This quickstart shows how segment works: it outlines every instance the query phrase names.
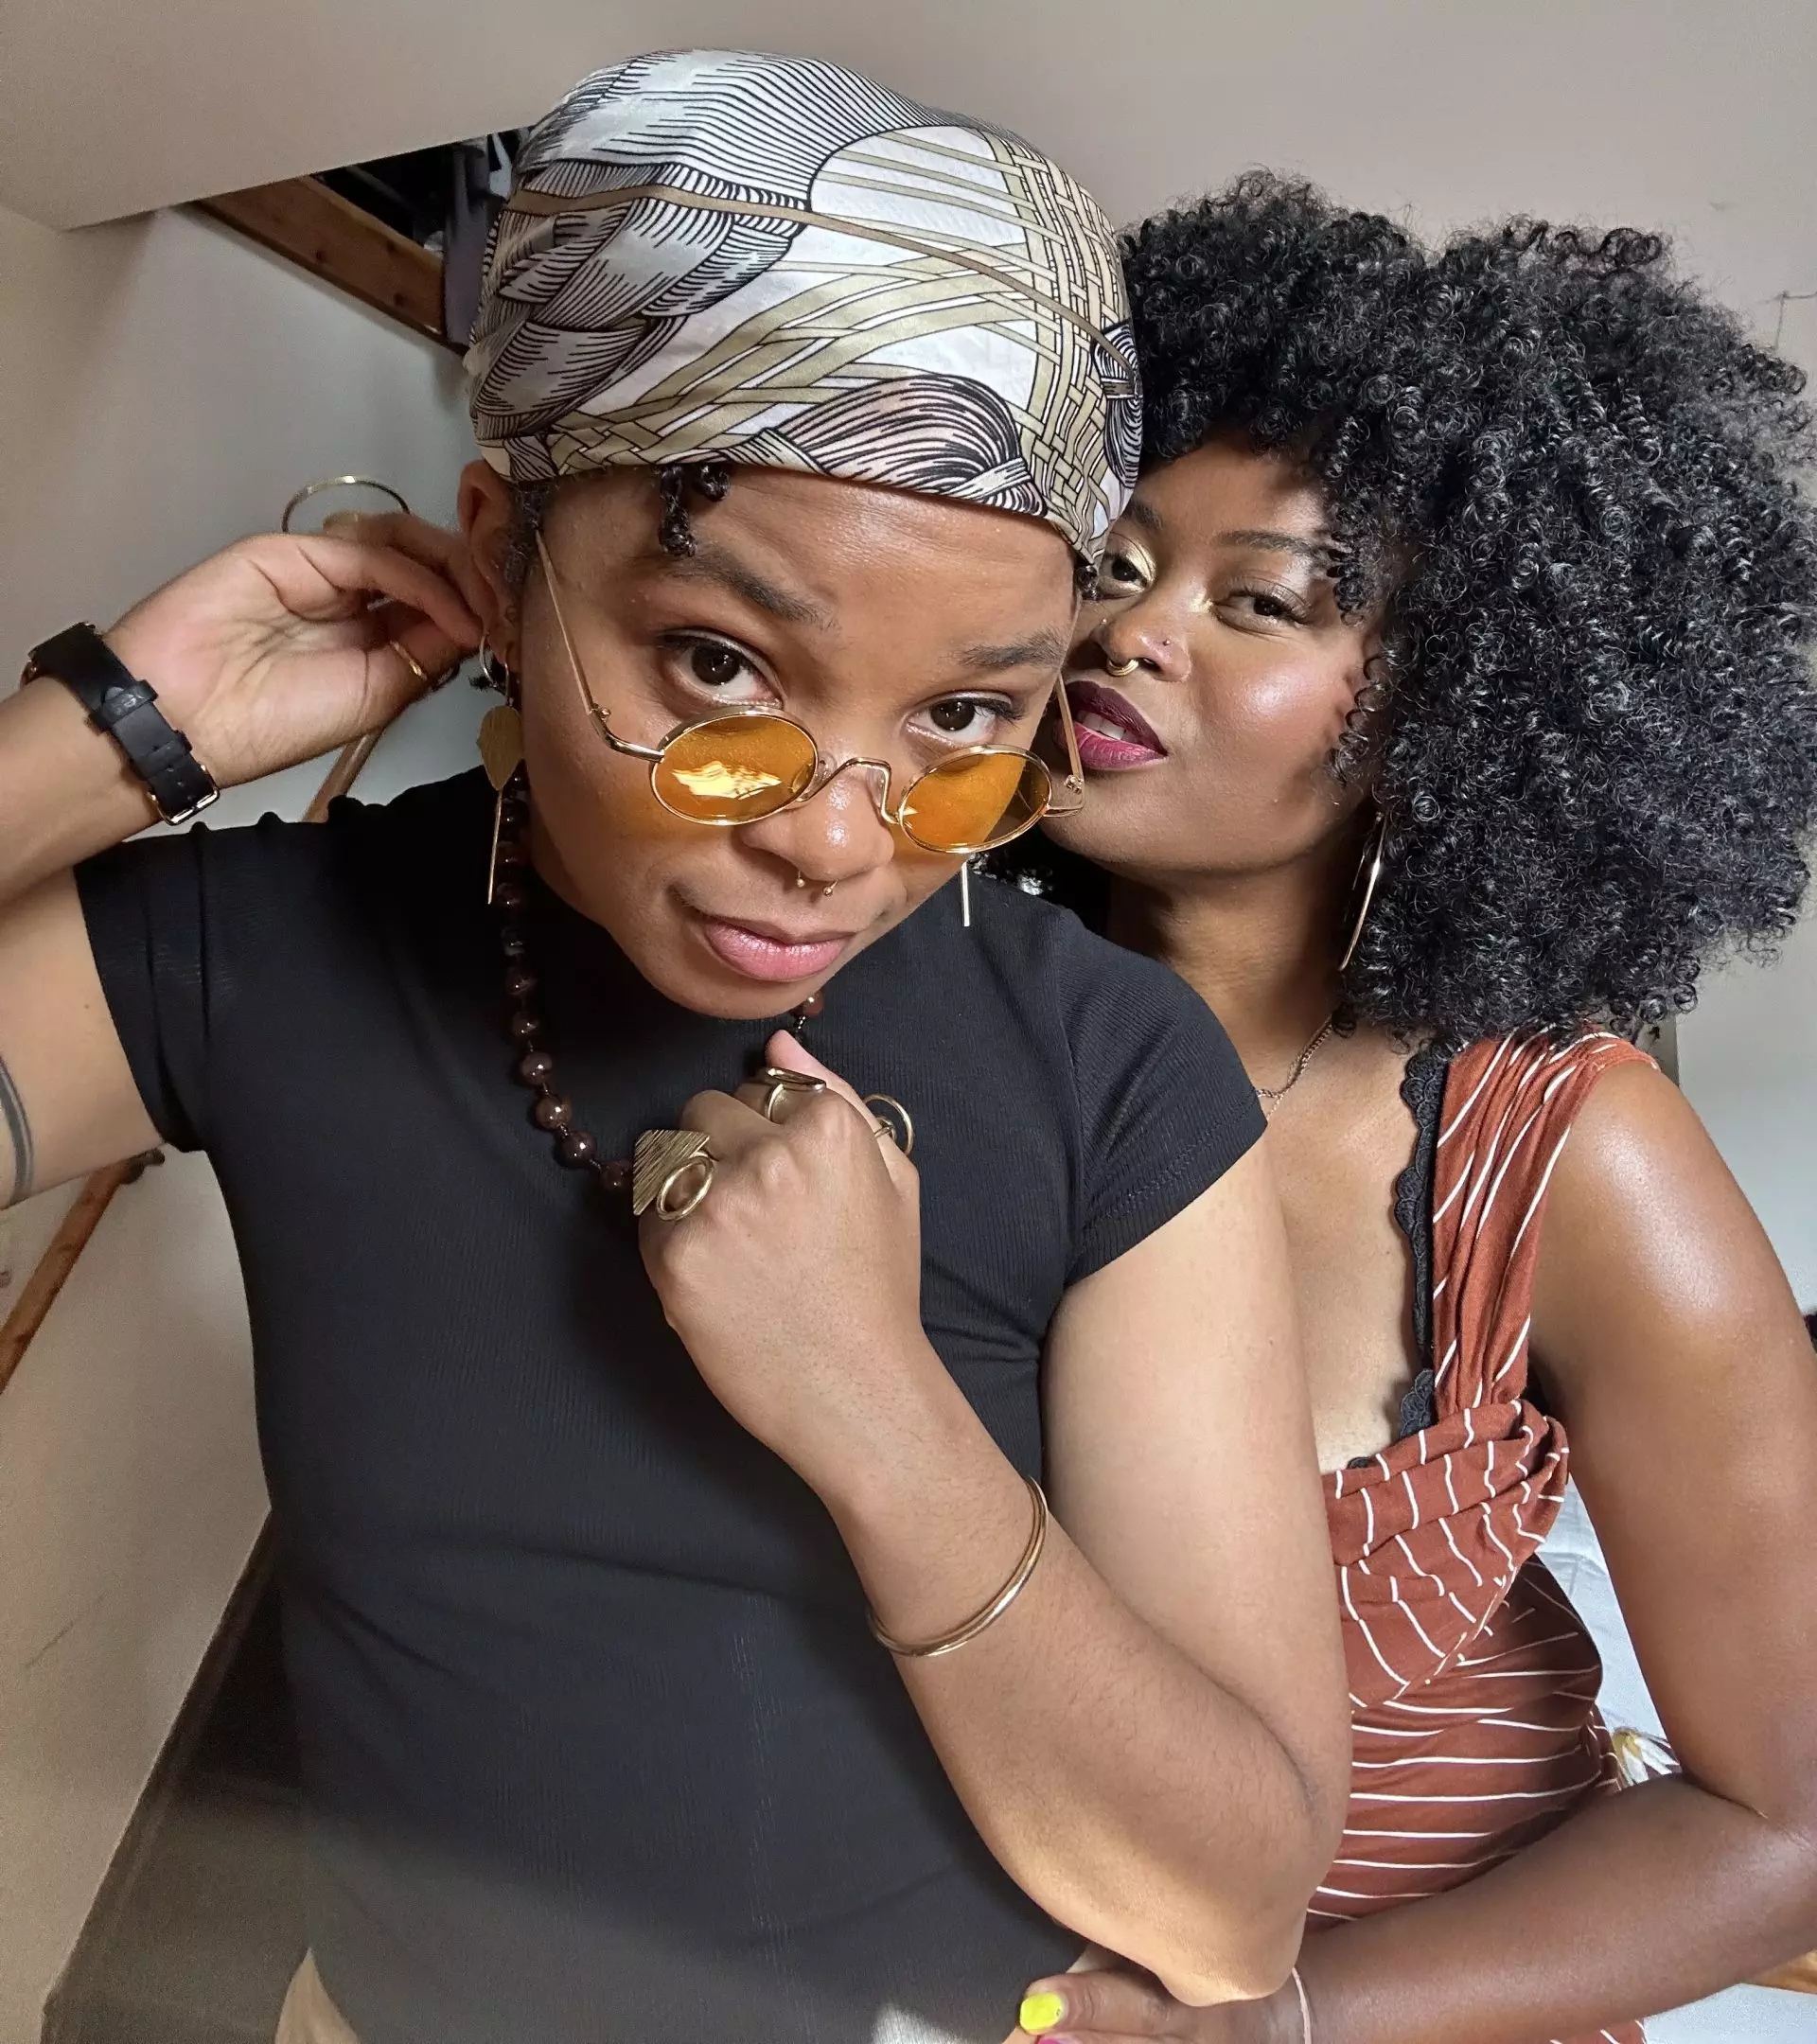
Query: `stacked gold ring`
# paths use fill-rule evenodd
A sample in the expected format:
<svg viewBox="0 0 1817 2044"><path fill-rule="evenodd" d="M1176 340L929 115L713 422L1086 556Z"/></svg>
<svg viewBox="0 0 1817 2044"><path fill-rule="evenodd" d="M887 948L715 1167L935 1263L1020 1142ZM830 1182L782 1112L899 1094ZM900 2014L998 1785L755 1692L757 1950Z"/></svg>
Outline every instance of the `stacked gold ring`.
<svg viewBox="0 0 1817 2044"><path fill-rule="evenodd" d="M792 1092L809 1095L826 1091L826 1083L818 1077L779 1067L765 1066L754 1076L754 1083L766 1088L757 1109L771 1123L777 1120L777 1109L785 1097Z"/></svg>
<svg viewBox="0 0 1817 2044"><path fill-rule="evenodd" d="M877 1092L863 1096L863 1104L878 1113L878 1124L875 1132L880 1138L887 1136L902 1152L905 1157L912 1157L915 1137L913 1120L907 1107L896 1098L886 1093ZM885 1116L894 1116L893 1122Z"/></svg>
<svg viewBox="0 0 1817 2044"><path fill-rule="evenodd" d="M633 1158L632 1214L640 1216L647 1210L665 1223L679 1222L692 1212L707 1198L717 1166L706 1136L697 1130L655 1130L644 1132L637 1139Z"/></svg>

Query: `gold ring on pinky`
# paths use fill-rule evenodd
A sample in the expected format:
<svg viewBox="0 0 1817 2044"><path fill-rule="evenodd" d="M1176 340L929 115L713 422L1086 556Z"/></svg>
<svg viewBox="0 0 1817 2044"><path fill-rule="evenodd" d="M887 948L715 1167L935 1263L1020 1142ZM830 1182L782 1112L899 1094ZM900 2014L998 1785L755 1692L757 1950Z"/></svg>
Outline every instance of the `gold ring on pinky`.
<svg viewBox="0 0 1817 2044"><path fill-rule="evenodd" d="M672 1223L683 1219L703 1202L714 1181L716 1164L705 1135L697 1130L651 1130L638 1137L633 1158L632 1212L638 1216L650 1209L659 1220Z"/></svg>
<svg viewBox="0 0 1817 2044"><path fill-rule="evenodd" d="M878 1113L879 1125L874 1132L878 1137L889 1136L906 1157L912 1157L915 1137L912 1118L904 1104L893 1096L879 1092L863 1096L863 1104Z"/></svg>
<svg viewBox="0 0 1817 2044"><path fill-rule="evenodd" d="M386 643L407 666L423 688L432 689L435 685L425 668L399 640L393 638L387 640Z"/></svg>
<svg viewBox="0 0 1817 2044"><path fill-rule="evenodd" d="M758 1109L767 1120L776 1122L776 1111L785 1096L791 1093L815 1094L826 1090L826 1082L815 1076L777 1067L766 1066L755 1074L755 1082L766 1088Z"/></svg>

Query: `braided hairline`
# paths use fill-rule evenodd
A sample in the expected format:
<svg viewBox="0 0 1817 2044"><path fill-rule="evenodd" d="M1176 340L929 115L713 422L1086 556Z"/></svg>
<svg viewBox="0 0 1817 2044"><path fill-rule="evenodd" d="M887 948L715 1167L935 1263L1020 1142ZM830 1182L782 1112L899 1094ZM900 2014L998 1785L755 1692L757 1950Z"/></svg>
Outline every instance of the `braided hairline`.
<svg viewBox="0 0 1817 2044"><path fill-rule="evenodd" d="M697 547L687 507L690 494L697 493L714 504L723 500L731 484L731 464L710 461L662 466L653 472L662 509L658 539L665 552L677 556L691 556ZM506 584L515 598L521 593L536 556L537 541L560 482L553 481L511 485L511 511L501 562ZM1073 577L1076 593L1087 598L1095 588L1096 567L1084 554L1073 554Z"/></svg>

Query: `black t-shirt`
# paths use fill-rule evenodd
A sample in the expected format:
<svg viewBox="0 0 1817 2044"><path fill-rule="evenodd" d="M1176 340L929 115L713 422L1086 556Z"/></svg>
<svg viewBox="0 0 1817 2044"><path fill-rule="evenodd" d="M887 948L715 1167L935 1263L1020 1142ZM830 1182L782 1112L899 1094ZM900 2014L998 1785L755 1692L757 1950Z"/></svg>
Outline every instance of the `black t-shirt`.
<svg viewBox="0 0 1817 2044"><path fill-rule="evenodd" d="M820 1500L714 1401L661 1316L624 1199L558 1166L514 1078L496 922L482 901L491 796L474 774L372 808L342 803L325 827L282 824L132 843L84 867L79 889L102 984L146 1104L167 1141L209 1152L232 1217L251 1305L261 1446L281 1555L286 1636L312 1828L310 1930L325 1982L365 2044L693 2044L711 2036L826 2044L932 2035L998 2044L1026 1979L1071 1961L1079 1942L1034 1909L983 1850L936 1761L888 1655L868 1637L856 1575ZM1066 911L987 884L968 932L948 892L857 957L832 983L808 1046L861 1089L898 1096L918 1130L926 1333L1008 1457L1038 1471L1040 1347L1063 1291L1142 1239L1216 1180L1260 1132L1255 1100L1216 1020L1171 973L1092 937ZM752 1069L772 1024L701 1018L655 995L602 932L533 881L528 917L545 1039L580 1121L616 1156L703 1086L730 1087Z"/></svg>

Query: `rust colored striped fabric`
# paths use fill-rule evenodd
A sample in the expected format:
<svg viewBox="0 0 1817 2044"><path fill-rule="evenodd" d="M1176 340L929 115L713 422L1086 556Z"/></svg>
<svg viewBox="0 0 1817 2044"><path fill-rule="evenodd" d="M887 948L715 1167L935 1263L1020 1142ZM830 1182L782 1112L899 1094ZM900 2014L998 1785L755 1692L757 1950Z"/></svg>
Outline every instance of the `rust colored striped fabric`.
<svg viewBox="0 0 1817 2044"><path fill-rule="evenodd" d="M1547 1185L1580 1102L1604 1071L1645 1057L1619 1038L1597 1031L1565 1042L1537 1034L1477 1044L1454 1061L1447 1077L1433 1179L1432 1311L1435 1422L1364 1463L1328 1475L1328 1517L1342 1601L1354 1735L1353 1786L1346 1839L1308 1917L1312 1930L1452 1888L1491 1868L1561 1822L1587 1796L1615 1786L1608 1739L1595 1704L1601 1665L1590 1636L1536 1555L1564 1494L1568 1449L1562 1429L1527 1398L1529 1306ZM1596 2034L1610 2044L1641 2044L1642 2028L1632 2023Z"/></svg>

